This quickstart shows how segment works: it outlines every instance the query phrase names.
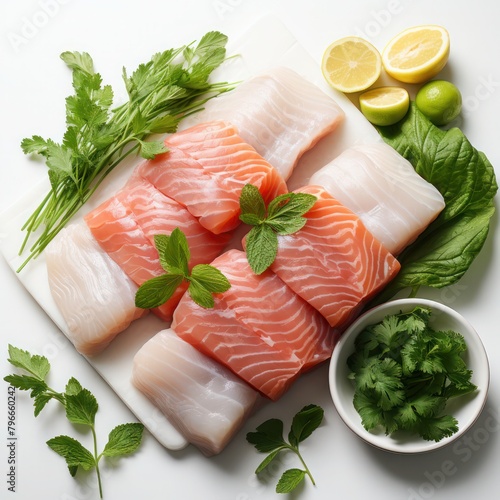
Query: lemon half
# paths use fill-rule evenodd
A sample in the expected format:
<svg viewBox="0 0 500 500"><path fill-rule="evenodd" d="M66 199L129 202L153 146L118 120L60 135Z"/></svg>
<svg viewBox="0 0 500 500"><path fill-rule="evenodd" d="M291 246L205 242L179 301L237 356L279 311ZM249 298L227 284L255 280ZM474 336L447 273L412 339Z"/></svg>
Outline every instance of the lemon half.
<svg viewBox="0 0 500 500"><path fill-rule="evenodd" d="M374 125L384 126L393 125L402 119L408 111L410 102L409 95L406 89L399 87L380 87L363 93L359 98L360 109L365 117Z"/></svg>
<svg viewBox="0 0 500 500"><path fill-rule="evenodd" d="M387 44L382 53L382 60L386 72L396 80L407 83L422 83L436 76L444 67L448 60L450 49L450 39L448 31L443 27L436 25L423 25L409 28L398 34Z"/></svg>
<svg viewBox="0 0 500 500"><path fill-rule="evenodd" d="M325 51L322 60L322 73L329 84L334 88L345 93L351 93L365 90L369 87L379 78L382 68L382 60L379 51L371 44L360 37L350 36L338 40L329 45Z"/></svg>

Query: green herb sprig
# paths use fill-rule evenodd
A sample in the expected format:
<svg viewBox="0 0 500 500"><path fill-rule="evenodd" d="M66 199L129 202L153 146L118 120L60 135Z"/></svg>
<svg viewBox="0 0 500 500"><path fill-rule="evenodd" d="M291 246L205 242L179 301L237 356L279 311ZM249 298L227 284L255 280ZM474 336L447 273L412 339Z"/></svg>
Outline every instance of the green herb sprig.
<svg viewBox="0 0 500 500"><path fill-rule="evenodd" d="M266 210L265 203L258 189L250 184L246 184L242 190L240 197L240 207L241 211L240 218L244 223L253 226L246 237L246 253L249 264L255 274L261 274L274 262L278 249L278 235L287 235L295 233L305 225L308 220L303 216L311 209L316 200L316 196L306 193L288 193L278 196L270 202Z"/></svg>
<svg viewBox="0 0 500 500"><path fill-rule="evenodd" d="M262 461L255 471L256 475L260 473L283 451L291 451L297 455L305 469L294 468L286 470L279 479L276 488L276 493L288 493L294 490L304 479L307 474L314 486L314 479L299 451L299 444L311 435L313 431L317 429L323 420L324 412L321 407L312 404L302 408L293 418L287 441L283 437L284 423L279 419L269 419L257 427L256 432L247 433L246 438L249 443L254 445L259 452L268 453L267 457Z"/></svg>
<svg viewBox="0 0 500 500"><path fill-rule="evenodd" d="M410 433L420 435L423 439L436 442L457 432L458 423L454 416L443 414L447 401L451 398L470 393L478 389L471 381L472 371L468 369L462 356L467 348L463 335L452 331L436 331L429 326L431 310L423 307L417 307L410 312L388 315L380 322L365 328L355 340L355 351L346 361L351 372L349 376L355 383L354 405L361 417L363 425L368 431L382 425L388 435L400 430Z"/></svg>
<svg viewBox="0 0 500 500"><path fill-rule="evenodd" d="M71 423L86 426L92 431L93 451L90 451L77 440L69 436L60 435L47 441L49 447L65 459L71 476L75 476L79 467L85 470L96 470L100 498L103 498L102 485L99 464L102 457L118 457L133 454L141 444L144 427L141 423L130 423L118 425L109 433L108 440L102 452L98 454L95 424L95 417L98 410L98 404L96 399L90 391L82 387L80 383L74 378L70 378L63 393L58 392L48 386L46 379L50 370L50 364L46 357L31 354L9 344L9 362L15 367L25 370L29 374L16 374L8 375L3 379L19 390L31 391L30 395L34 400L34 414L36 418L51 399L58 401L64 406L67 418Z"/></svg>
<svg viewBox="0 0 500 500"><path fill-rule="evenodd" d="M158 307L170 299L180 284L184 281L189 281L188 291L194 301L199 305L205 308L210 308L214 307L213 293L221 293L229 289L231 285L223 273L211 265L205 264L197 264L190 272L188 266L190 258L190 252L186 236L179 228L175 228L170 235L154 235L155 246L158 251L161 265L166 273L146 281L138 288L135 298L136 307L147 309Z"/></svg>
<svg viewBox="0 0 500 500"><path fill-rule="evenodd" d="M209 79L213 71L225 61L227 36L215 31L204 35L196 46L188 45L155 54L149 62L140 65L130 76L123 69L123 77L129 101L113 109L113 89L108 85L103 85L101 75L94 71L94 64L90 55L84 52L65 52L60 56L72 71L75 94L66 99L66 119L67 129L61 143L35 135L22 141L21 146L24 154L38 154L45 157L51 189L24 225L25 237L19 253L23 253L31 238L37 232L37 238L29 249L29 255L19 268L18 273L32 259L37 257L64 226L87 201L107 175L126 157L137 152L144 158L149 159L168 150L162 141L145 141L152 134L174 133L181 119L200 110L207 100L233 88L226 82L211 83Z"/></svg>

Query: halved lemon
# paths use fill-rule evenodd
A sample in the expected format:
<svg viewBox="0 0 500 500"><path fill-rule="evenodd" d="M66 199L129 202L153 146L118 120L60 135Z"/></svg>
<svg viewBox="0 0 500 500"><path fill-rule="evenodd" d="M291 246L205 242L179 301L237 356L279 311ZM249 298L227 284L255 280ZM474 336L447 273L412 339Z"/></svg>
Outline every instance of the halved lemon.
<svg viewBox="0 0 500 500"><path fill-rule="evenodd" d="M379 78L382 68L382 62L380 53L374 46L362 38L354 36L350 36L338 40L329 45L325 51L322 60L322 73L329 84L334 88L345 93L351 93L365 90L373 84Z"/></svg>
<svg viewBox="0 0 500 500"><path fill-rule="evenodd" d="M408 111L410 102L409 95L406 89L398 87L381 87L370 90L360 95L359 99L360 109L365 117L374 125L384 126L393 125L402 119Z"/></svg>
<svg viewBox="0 0 500 500"><path fill-rule="evenodd" d="M448 31L443 27L436 25L422 25L409 28L398 34L387 44L382 53L382 60L386 72L396 80L407 83L422 83L436 76L444 67L448 61L450 49L450 39Z"/></svg>

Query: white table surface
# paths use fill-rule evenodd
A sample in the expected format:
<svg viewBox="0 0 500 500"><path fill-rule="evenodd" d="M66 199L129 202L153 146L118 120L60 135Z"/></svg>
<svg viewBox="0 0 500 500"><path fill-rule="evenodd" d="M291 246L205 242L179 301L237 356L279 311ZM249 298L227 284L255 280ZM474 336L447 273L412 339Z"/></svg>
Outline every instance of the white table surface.
<svg viewBox="0 0 500 500"><path fill-rule="evenodd" d="M494 166L500 164L500 143L497 124L500 111L500 32L498 28L500 9L493 0L443 2L400 0L378 0L353 2L273 0L189 0L181 2L155 1L40 0L0 3L0 97L2 166L0 170L0 212L9 206L46 174L43 165L24 156L18 146L22 138L36 134L59 139L64 130L64 97L72 93L69 73L57 56L65 50L89 51L104 79L119 90L122 65L132 69L155 52L200 38L204 32L218 28L234 40L265 15L279 18L319 65L324 48L334 39L353 34L362 35L379 48L402 29L419 24L442 24L451 34L451 56L442 76L456 83L464 96L464 110L457 123L477 149L483 150ZM245 434L269 417L278 417L288 424L295 411L312 402L325 408L325 422L301 447L317 484L314 488L308 480L291 498L314 499L488 499L495 498L500 486L498 465L500 458L500 369L496 359L500 345L497 315L499 299L500 265L498 256L499 222L496 214L485 247L461 282L447 289L426 294L455 308L476 326L489 355L491 367L490 393L485 409L473 428L454 445L429 454L414 456L393 455L369 447L350 432L337 415L328 393L326 365L299 380L281 401L254 415L223 453L208 460L190 446L181 451L168 451L147 432L141 449L133 456L102 465L104 498L248 500L277 498L273 488L282 470L297 465L294 458L284 455L261 481L252 473L263 456L245 441ZM97 420L98 437L102 447L111 428L135 417L82 356L78 354L19 281L4 260L0 258L1 377L13 371L7 361L7 343L47 356L53 364L49 383L60 390L72 375L95 394L100 404ZM67 424L60 407L53 403L35 420L29 394L17 392L16 494L7 491L7 386L4 382L0 418L4 426L0 456L0 498L77 500L98 498L94 473L69 476L63 460L49 449L44 442L58 434L74 435L86 443L89 437Z"/></svg>

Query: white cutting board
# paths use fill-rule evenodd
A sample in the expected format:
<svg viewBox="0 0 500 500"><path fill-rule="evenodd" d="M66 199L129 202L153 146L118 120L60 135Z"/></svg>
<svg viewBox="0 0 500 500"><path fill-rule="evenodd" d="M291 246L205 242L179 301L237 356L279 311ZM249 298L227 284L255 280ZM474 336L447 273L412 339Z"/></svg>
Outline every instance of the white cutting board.
<svg viewBox="0 0 500 500"><path fill-rule="evenodd" d="M332 90L323 79L318 61L314 60L280 21L270 16L262 19L237 41L228 47L228 54L240 54L225 64L214 75L214 80L240 81L274 66L288 66L319 86L339 103L346 113L346 120L338 130L318 143L314 148L303 156L287 186L292 190L306 184L312 173L335 157L342 151L353 144L380 142L380 136L347 97ZM108 348L98 356L87 358L89 362L152 434L168 449L177 450L184 448L188 443L152 403L130 383L132 360L138 349L157 332L168 325L151 314L136 321L125 331L118 335ZM0 215L0 250L11 268L15 271L24 260L25 256L19 257L18 252L25 233L20 230L23 224L49 189L48 180L39 184ZM49 289L45 262L43 254L16 276L62 332L67 335L67 327L53 300ZM73 220L80 220L84 214L105 200L124 184L138 160L128 159L109 176L94 196Z"/></svg>

